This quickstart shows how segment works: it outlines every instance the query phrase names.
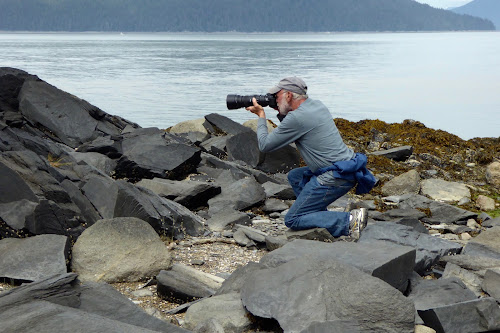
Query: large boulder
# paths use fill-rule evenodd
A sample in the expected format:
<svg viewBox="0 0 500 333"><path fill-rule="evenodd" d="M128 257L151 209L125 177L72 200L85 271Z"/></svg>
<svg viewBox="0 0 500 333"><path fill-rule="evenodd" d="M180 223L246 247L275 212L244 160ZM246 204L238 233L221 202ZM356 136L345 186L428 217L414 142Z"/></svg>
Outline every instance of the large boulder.
<svg viewBox="0 0 500 333"><path fill-rule="evenodd" d="M352 321L356 321L364 331L377 332L414 332L414 310L413 302L409 300L398 291L379 279L371 276L349 265L333 259L318 258L314 256L306 256L289 261L277 267L251 272L241 290L241 298L244 306L254 315L259 317L276 319L285 332L299 332L308 327L314 322L326 322L340 319Z"/></svg>
<svg viewBox="0 0 500 333"><path fill-rule="evenodd" d="M167 247L149 224L136 218L116 218L102 220L85 230L73 246L72 259L71 263L73 271L77 272L81 281L101 281L106 282L135 281L156 275L160 270L169 268L171 261L171 257Z"/></svg>

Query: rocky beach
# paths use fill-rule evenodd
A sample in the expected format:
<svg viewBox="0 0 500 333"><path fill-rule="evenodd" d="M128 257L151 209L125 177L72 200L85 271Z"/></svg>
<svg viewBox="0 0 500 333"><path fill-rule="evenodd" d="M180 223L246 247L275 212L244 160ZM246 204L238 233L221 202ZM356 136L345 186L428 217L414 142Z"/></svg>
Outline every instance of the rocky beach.
<svg viewBox="0 0 500 333"><path fill-rule="evenodd" d="M218 113L207 114L204 118L182 122L168 129L146 128L104 111L20 69L0 67L0 324L0 332L270 332L310 333L361 332L500 332L500 137L465 140L444 131L430 129L414 119L391 125L376 119L356 122L333 118L348 147L368 155L368 167L379 180L372 192L362 196L350 193L330 205L328 209L343 211L363 207L369 209L369 223L358 241L346 237L334 238L323 228L296 232L284 227L284 217L295 198L285 174L303 163L293 144L272 153L259 153L255 131L256 120L240 124ZM277 125L269 121L269 132Z"/></svg>

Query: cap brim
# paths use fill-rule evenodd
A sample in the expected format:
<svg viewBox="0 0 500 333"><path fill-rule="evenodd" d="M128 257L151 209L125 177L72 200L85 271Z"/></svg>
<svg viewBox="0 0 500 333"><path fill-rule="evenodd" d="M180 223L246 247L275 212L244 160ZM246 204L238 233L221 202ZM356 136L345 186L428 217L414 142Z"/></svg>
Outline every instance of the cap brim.
<svg viewBox="0 0 500 333"><path fill-rule="evenodd" d="M273 87L270 89L269 89L268 93L271 94L275 94L279 92L282 88L278 87L279 86L275 86Z"/></svg>

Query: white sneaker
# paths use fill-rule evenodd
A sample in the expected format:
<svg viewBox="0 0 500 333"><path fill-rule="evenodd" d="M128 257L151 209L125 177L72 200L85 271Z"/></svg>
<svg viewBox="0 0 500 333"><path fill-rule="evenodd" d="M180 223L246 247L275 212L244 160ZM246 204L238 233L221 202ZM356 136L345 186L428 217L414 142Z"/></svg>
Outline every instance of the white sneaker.
<svg viewBox="0 0 500 333"><path fill-rule="evenodd" d="M352 238L357 239L361 238L360 237L361 231L366 227L368 218L368 212L366 208L362 208L358 209L355 209L350 212L352 218L349 225L349 234Z"/></svg>

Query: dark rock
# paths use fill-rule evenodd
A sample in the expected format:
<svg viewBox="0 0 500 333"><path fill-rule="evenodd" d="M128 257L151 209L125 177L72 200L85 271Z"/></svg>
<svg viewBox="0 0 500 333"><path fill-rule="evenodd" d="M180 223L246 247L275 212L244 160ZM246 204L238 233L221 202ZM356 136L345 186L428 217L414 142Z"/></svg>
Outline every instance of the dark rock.
<svg viewBox="0 0 500 333"><path fill-rule="evenodd" d="M11 228L16 230L20 230L26 228L27 218L30 218L39 204L25 199L22 200L0 204L0 218Z"/></svg>
<svg viewBox="0 0 500 333"><path fill-rule="evenodd" d="M70 209L68 209L50 200L41 200L33 212L32 217L26 220L26 228L31 233L36 235L45 234L52 234L77 236L82 232L81 225L84 221L79 219L80 213Z"/></svg>
<svg viewBox="0 0 500 333"><path fill-rule="evenodd" d="M102 175L90 175L83 183L81 190L85 196L91 203L103 218L113 218L115 209L116 201L118 194L118 186L112 178Z"/></svg>
<svg viewBox="0 0 500 333"><path fill-rule="evenodd" d="M295 195L290 185L278 184L268 181L262 185L265 191L267 199L268 198L275 198L283 200L295 200Z"/></svg>
<svg viewBox="0 0 500 333"><path fill-rule="evenodd" d="M299 333L361 333L360 326L356 321L338 320L330 320L332 321L318 322L314 322L306 328Z"/></svg>
<svg viewBox="0 0 500 333"><path fill-rule="evenodd" d="M248 214L239 211L233 210L223 210L207 219L206 224L210 230L215 231L222 231L227 228L230 227L230 228L237 224L246 225L251 225L251 220Z"/></svg>
<svg viewBox="0 0 500 333"><path fill-rule="evenodd" d="M10 307L36 300L45 300L65 306L78 306L79 302L78 295L79 291L74 288L75 282L77 275L73 273L65 273L51 276L34 282L22 285L16 288L11 289L0 294L0 312L4 311Z"/></svg>
<svg viewBox="0 0 500 333"><path fill-rule="evenodd" d="M479 272L475 272L464 269L452 263L447 263L445 267L444 271L442 271L442 278L453 278L455 277L460 279L467 287L469 289L478 297L484 296L483 295L480 285L481 286L482 279L479 274Z"/></svg>
<svg viewBox="0 0 500 333"><path fill-rule="evenodd" d="M484 298L437 307L428 310L418 311L426 326L431 327L439 333L459 333L482 332L491 332L496 330L500 330L500 309L493 298Z"/></svg>
<svg viewBox="0 0 500 333"><path fill-rule="evenodd" d="M182 237L187 234L193 236L198 236L202 234L204 230L203 220L197 215L181 205L170 200L162 198L151 191L144 188L138 187L119 179L116 183L118 187L118 191L114 213L114 217L135 217L145 221L152 225L159 234L170 235L175 238Z"/></svg>
<svg viewBox="0 0 500 333"><path fill-rule="evenodd" d="M301 157L296 148L295 148L290 145L286 146L270 153L264 153L257 168L257 169L267 173L286 173L291 170L300 166Z"/></svg>
<svg viewBox="0 0 500 333"><path fill-rule="evenodd" d="M25 81L34 81L39 80L37 76L31 75L24 71L18 69L5 67L0 67L0 87L3 87L0 91L0 110L8 112L13 112L17 113L19 108L19 104L18 97L20 91Z"/></svg>
<svg viewBox="0 0 500 333"><path fill-rule="evenodd" d="M500 266L499 268L493 269L488 269L485 274L484 279L481 285L481 288L489 295L497 300L497 302L500 302Z"/></svg>
<svg viewBox="0 0 500 333"><path fill-rule="evenodd" d="M86 102L56 88L42 81L26 81L19 94L19 108L25 118L33 124L40 124L53 133L64 143L69 146L75 148L84 142L94 139L96 129L98 122L88 112L95 107Z"/></svg>
<svg viewBox="0 0 500 333"><path fill-rule="evenodd" d="M471 218L475 218L477 214L448 204L442 203L432 200L420 195L412 194L407 194L400 197L399 206L400 209L429 209L432 217L427 217L422 219L423 222L433 224L447 223L466 224L466 221Z"/></svg>
<svg viewBox="0 0 500 333"><path fill-rule="evenodd" d="M472 291L468 289L462 281L455 277L447 278L435 280L422 280L417 285L412 288L411 292L408 296L409 299L413 300L417 311L425 311L430 309L476 299L476 295ZM417 324L423 324L423 321L418 320Z"/></svg>
<svg viewBox="0 0 500 333"><path fill-rule="evenodd" d="M179 333L188 331L156 318L147 314L127 298L110 285L105 283L87 282L80 286L80 304L77 308L86 313L92 313L108 319L114 320L141 328L151 330L156 332Z"/></svg>
<svg viewBox="0 0 500 333"><path fill-rule="evenodd" d="M233 238L236 242L238 244L241 246L246 247L251 247L256 246L255 242L249 238L243 230L236 230L233 234Z"/></svg>
<svg viewBox="0 0 500 333"><path fill-rule="evenodd" d="M117 175L121 177L127 177L133 179L152 178L156 177L174 179L180 179L184 177L195 170L201 160L200 155L201 149L187 145L179 140L179 138L156 128L148 128L146 129L140 129L128 134L123 135L122 147L123 155L119 160L115 170Z"/></svg>
<svg viewBox="0 0 500 333"><path fill-rule="evenodd" d="M112 174L116 166L116 162L105 155L95 152L79 153L81 152L73 152L69 154L79 163L84 163L90 166L94 167L99 170L103 173L109 176Z"/></svg>
<svg viewBox="0 0 500 333"><path fill-rule="evenodd" d="M66 191L70 197L73 202L77 205L81 212L81 213L85 220L87 226L93 225L96 221L102 218L98 212L89 200L75 184L69 180L65 180L60 184Z"/></svg>
<svg viewBox="0 0 500 333"><path fill-rule="evenodd" d="M265 243L266 241L267 234L257 229L237 224L236 226L235 224L235 228L237 231L241 231L250 239L258 243Z"/></svg>
<svg viewBox="0 0 500 333"><path fill-rule="evenodd" d="M379 332L396 332L401 333L414 331L414 307L412 302L386 283L346 264L333 259L319 258L314 255L292 260L278 267L255 271L249 274L241 290L241 298L244 305L252 314L259 317L276 319L285 332L300 331L307 328L314 322L326 322L340 318L344 320L358 322L362 331Z"/></svg>
<svg viewBox="0 0 500 333"><path fill-rule="evenodd" d="M28 303L19 305L8 309L0 313L0 319L2 322L2 328L8 329L6 332L24 332L28 333L45 332L74 333L95 333L104 331L109 332L117 331L127 333L153 333L157 331L108 319L97 314L83 312L73 308L59 305L45 301L35 301ZM189 332L178 328L174 328L163 332ZM24 316L16 315L20 313Z"/></svg>
<svg viewBox="0 0 500 333"><path fill-rule="evenodd" d="M237 160L244 161L248 165L253 168L260 164L263 158L263 154L259 151L258 147L258 143L256 133L252 131L246 131L241 133L234 135L227 140L227 152L229 160Z"/></svg>
<svg viewBox="0 0 500 333"><path fill-rule="evenodd" d="M422 233L415 231L410 227L389 222L381 222L374 224L368 225L363 231L360 238L359 243L362 243L366 241L381 240L412 247L416 249L416 257L414 270L420 274L422 274L429 269L433 265L438 262L439 258L448 254L455 254L461 252L462 245L441 239Z"/></svg>
<svg viewBox="0 0 500 333"><path fill-rule="evenodd" d="M87 284L80 286L76 281L77 274L70 273L58 275L42 280L21 286L0 294L0 320L2 324L2 331L9 332L50 332L73 333L115 331L132 333L147 332L162 332L179 333L187 331L150 316L109 285L93 284Z"/></svg>
<svg viewBox="0 0 500 333"><path fill-rule="evenodd" d="M496 259L500 259L500 242L498 241L500 238L500 227L493 227L482 232L477 236L470 240L464 248L463 254L474 256L487 257Z"/></svg>
<svg viewBox="0 0 500 333"><path fill-rule="evenodd" d="M246 280L250 273L267 268L261 264L253 262L249 262L247 265L239 267L223 282L220 288L216 291L216 295L219 295L228 293L239 292L245 283Z"/></svg>
<svg viewBox="0 0 500 333"><path fill-rule="evenodd" d="M273 251L285 245L288 241L287 237L285 236L276 236L276 237L268 235L266 238L266 247L268 251Z"/></svg>
<svg viewBox="0 0 500 333"><path fill-rule="evenodd" d="M228 139L226 146L229 159L234 160L241 160L251 167L261 170L267 173L287 172L300 165L300 156L296 149L289 145L274 151L271 153L263 153L259 151L257 137L256 133L252 131L247 131L235 135Z"/></svg>
<svg viewBox="0 0 500 333"><path fill-rule="evenodd" d="M181 302L188 302L196 299L210 296L215 294L217 288L214 288L214 284L206 284L204 280L197 278L192 275L187 274L183 271L173 269L171 270L163 270L158 274L156 278L158 282L157 291L160 297L166 300Z"/></svg>
<svg viewBox="0 0 500 333"><path fill-rule="evenodd" d="M401 218L403 219L393 221L397 224L403 225L411 227L414 231L427 234L429 233L428 229L426 228L424 224L419 221L418 219L412 218Z"/></svg>
<svg viewBox="0 0 500 333"><path fill-rule="evenodd" d="M206 182L183 180L185 181L177 181L158 178L151 179L153 180L144 179L135 184L149 189L161 196L174 201L190 209L195 209L204 206L208 206L208 200L221 193L221 188L215 184Z"/></svg>
<svg viewBox="0 0 500 333"><path fill-rule="evenodd" d="M498 218L488 219L484 221L483 221L481 225L484 227L490 228L495 227L500 227L500 217L496 217Z"/></svg>
<svg viewBox="0 0 500 333"><path fill-rule="evenodd" d="M222 133L232 135L236 135L240 133L250 132L255 134L251 129L240 124L228 118L223 116L216 113L211 113L213 114L206 115L205 118L215 129L218 133Z"/></svg>
<svg viewBox="0 0 500 333"><path fill-rule="evenodd" d="M386 211L379 215L375 218L374 216L374 219L379 220L390 221L390 220L406 218L416 219L418 220L423 218L427 216L425 213L417 209L392 209Z"/></svg>
<svg viewBox="0 0 500 333"><path fill-rule="evenodd" d="M222 159L223 159L227 157L226 146L227 140L232 136L215 136L203 142L200 144L200 148L201 147L210 154Z"/></svg>
<svg viewBox="0 0 500 333"><path fill-rule="evenodd" d="M204 299L193 305L188 309L184 318L184 327L191 329L198 333L205 332L209 333L240 332L247 332L251 327L253 321L251 317L243 306L240 297L238 293L229 293ZM215 323L218 325L213 325L206 326L207 323ZM207 329L211 326L210 330Z"/></svg>
<svg viewBox="0 0 500 333"><path fill-rule="evenodd" d="M87 142L77 148L77 152L83 152L81 153L90 152L94 152L102 154L107 156L113 159L119 158L122 154L121 143L121 137L117 140L113 140L110 135L103 137L99 137L89 142Z"/></svg>
<svg viewBox="0 0 500 333"><path fill-rule="evenodd" d="M495 267L500 267L500 259L497 259L489 257L474 256L463 254L457 255L444 256L439 260L445 263L452 263L461 267L465 269L475 271L479 271Z"/></svg>
<svg viewBox="0 0 500 333"><path fill-rule="evenodd" d="M242 179L222 188L222 193L208 201L210 211L211 215L226 209L243 210L257 205L261 203L265 200L265 193L263 187L252 177L247 177L249 178Z"/></svg>
<svg viewBox="0 0 500 333"><path fill-rule="evenodd" d="M327 243L308 240L295 240L288 243L281 248L274 251L266 255L261 259L260 263L267 267L277 267L291 260L305 256L313 256L324 259L335 259L355 267L367 273L383 280L395 288L402 290L406 288L409 277L413 270L413 262L415 255L415 250L408 247L396 245L386 242L373 242L364 244L343 242Z"/></svg>
<svg viewBox="0 0 500 333"><path fill-rule="evenodd" d="M18 201L25 199L32 202L37 202L40 200L38 198L27 183L16 172L0 161L0 188L4 189L8 189L8 191L4 190L0 191L0 203L6 203Z"/></svg>
<svg viewBox="0 0 500 333"><path fill-rule="evenodd" d="M0 240L0 277L20 281L37 281L58 274L62 274L67 272L67 266L66 262L69 257L69 240L66 236L56 235L41 235L20 239L8 238Z"/></svg>
<svg viewBox="0 0 500 333"><path fill-rule="evenodd" d="M396 161L404 161L408 159L411 155L413 152L413 147L409 146L401 146L403 147L398 147L390 149L377 151L370 153L370 155L380 156L384 156L390 159L392 159Z"/></svg>
<svg viewBox="0 0 500 333"><path fill-rule="evenodd" d="M229 170L239 173L242 172L248 175L253 175L257 181L261 184L263 184L269 181L279 183L275 178L270 176L263 172L235 162L231 162L222 160L216 157L206 153L202 153L201 155L204 166L213 168Z"/></svg>
<svg viewBox="0 0 500 333"><path fill-rule="evenodd" d="M312 229L300 230L296 231L289 229L285 232L286 239L289 241L297 239L314 240L324 242L332 242L336 240L327 229L323 228L314 228Z"/></svg>
<svg viewBox="0 0 500 333"><path fill-rule="evenodd" d="M277 212L281 212L287 209L289 209L289 207L286 203L281 200L274 198L269 198L265 200L265 204L262 206L262 210L267 213Z"/></svg>

